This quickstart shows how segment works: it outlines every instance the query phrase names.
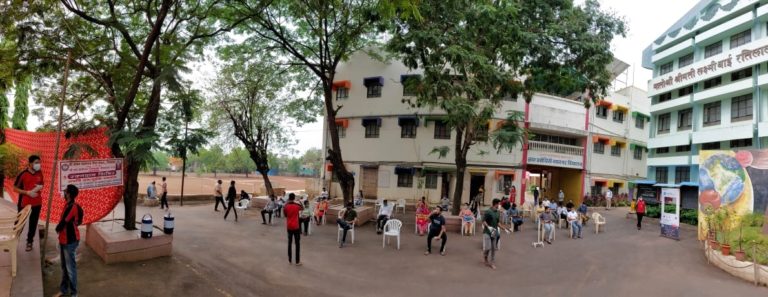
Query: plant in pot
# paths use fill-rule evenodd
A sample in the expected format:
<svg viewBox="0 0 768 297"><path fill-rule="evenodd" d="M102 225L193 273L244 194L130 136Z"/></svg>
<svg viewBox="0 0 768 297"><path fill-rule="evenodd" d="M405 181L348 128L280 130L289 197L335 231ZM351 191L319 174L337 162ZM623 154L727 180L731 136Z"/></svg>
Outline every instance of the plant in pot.
<svg viewBox="0 0 768 297"><path fill-rule="evenodd" d="M719 219L721 223L720 224L720 232L722 237L722 241L720 242L720 246L722 254L726 256L730 255L730 251L731 247L729 240L729 235L731 227L730 224L730 220L732 215L730 210L727 208L721 208L718 214L721 218Z"/></svg>
<svg viewBox="0 0 768 297"><path fill-rule="evenodd" d="M743 245L745 242L743 235L743 230L745 226L751 225L751 215L744 215L739 218L738 226L739 230L738 246L738 250L734 252L734 255L737 260L742 261L745 259L745 253L743 249Z"/></svg>
<svg viewBox="0 0 768 297"><path fill-rule="evenodd" d="M710 227L710 234L711 238L709 240L710 248L714 250L720 250L720 248L717 237L720 232L721 218L719 214L719 209L715 209L708 207L709 211L706 215L708 224Z"/></svg>
<svg viewBox="0 0 768 297"><path fill-rule="evenodd" d="M714 241L715 239L715 231L713 221L714 208L710 205L707 205L702 211L704 220L706 221L707 238L706 240L710 242Z"/></svg>

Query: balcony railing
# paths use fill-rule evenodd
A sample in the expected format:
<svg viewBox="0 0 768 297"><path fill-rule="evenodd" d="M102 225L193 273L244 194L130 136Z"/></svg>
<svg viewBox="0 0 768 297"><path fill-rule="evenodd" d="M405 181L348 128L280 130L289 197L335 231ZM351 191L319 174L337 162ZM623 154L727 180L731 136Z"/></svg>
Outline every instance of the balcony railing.
<svg viewBox="0 0 768 297"><path fill-rule="evenodd" d="M550 152L571 155L581 156L583 153L583 147L567 145L546 142L536 141L529 141L528 144L529 146L529 150Z"/></svg>

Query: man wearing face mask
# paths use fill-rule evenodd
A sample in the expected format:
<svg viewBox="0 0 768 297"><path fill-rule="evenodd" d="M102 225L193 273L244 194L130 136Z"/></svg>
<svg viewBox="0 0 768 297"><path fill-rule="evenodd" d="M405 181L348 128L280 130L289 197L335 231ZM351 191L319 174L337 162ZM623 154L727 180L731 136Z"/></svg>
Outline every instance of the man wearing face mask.
<svg viewBox="0 0 768 297"><path fill-rule="evenodd" d="M33 155L28 158L28 168L17 176L14 185L14 189L18 195L18 201L17 206L19 212L28 205L31 205L31 211L29 219L28 228L26 251L31 251L33 245L34 237L37 231L38 222L42 204L41 191L43 187L43 176L41 172L41 167L40 156Z"/></svg>

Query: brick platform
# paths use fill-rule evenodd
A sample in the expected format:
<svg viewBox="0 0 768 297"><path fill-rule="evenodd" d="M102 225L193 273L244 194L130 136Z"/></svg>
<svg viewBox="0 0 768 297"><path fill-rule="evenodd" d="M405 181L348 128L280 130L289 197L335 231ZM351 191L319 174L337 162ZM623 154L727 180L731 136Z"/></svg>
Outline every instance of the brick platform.
<svg viewBox="0 0 768 297"><path fill-rule="evenodd" d="M157 229L153 230L153 237L149 239L140 238L140 230L135 230L131 231L125 230L119 225L112 227L112 223L108 222L102 222L88 225L86 240L86 244L107 264L126 262L132 262L156 258L171 255L173 236L164 234L163 232Z"/></svg>

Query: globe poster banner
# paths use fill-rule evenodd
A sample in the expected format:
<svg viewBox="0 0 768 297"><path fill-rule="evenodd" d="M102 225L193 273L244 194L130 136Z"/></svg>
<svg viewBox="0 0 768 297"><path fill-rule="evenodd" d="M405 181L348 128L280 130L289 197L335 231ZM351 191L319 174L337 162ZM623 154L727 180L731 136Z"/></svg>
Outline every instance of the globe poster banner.
<svg viewBox="0 0 768 297"><path fill-rule="evenodd" d="M706 212L724 207L729 209L733 215L739 216L751 213L765 213L768 220L768 177L768 150L742 150L738 151L722 150L700 151L699 158L699 190L698 237L700 241L706 239L709 225L706 219ZM768 235L768 227L763 230Z"/></svg>
<svg viewBox="0 0 768 297"><path fill-rule="evenodd" d="M679 240L680 208L680 188L662 188L661 191L661 235L668 238Z"/></svg>
<svg viewBox="0 0 768 297"><path fill-rule="evenodd" d="M94 189L119 186L123 186L123 159L119 158L111 159L73 160L65 160L60 162L59 171L59 185L61 192L70 184L75 185L80 189Z"/></svg>

